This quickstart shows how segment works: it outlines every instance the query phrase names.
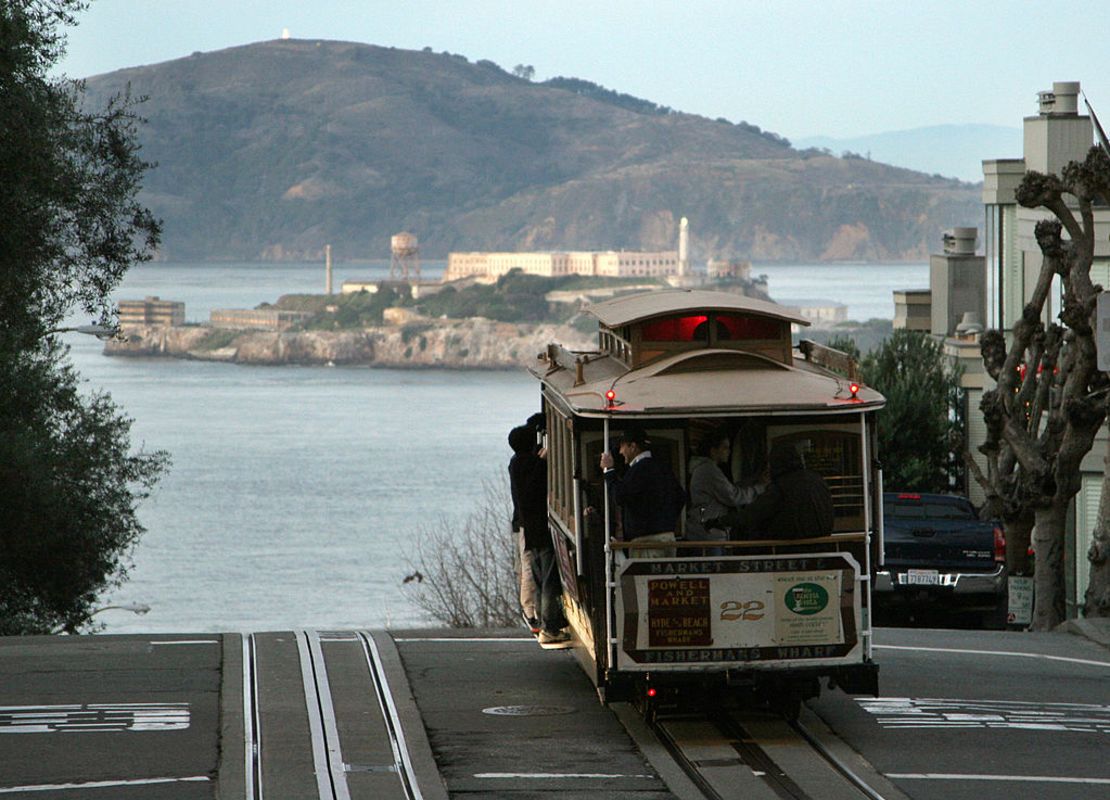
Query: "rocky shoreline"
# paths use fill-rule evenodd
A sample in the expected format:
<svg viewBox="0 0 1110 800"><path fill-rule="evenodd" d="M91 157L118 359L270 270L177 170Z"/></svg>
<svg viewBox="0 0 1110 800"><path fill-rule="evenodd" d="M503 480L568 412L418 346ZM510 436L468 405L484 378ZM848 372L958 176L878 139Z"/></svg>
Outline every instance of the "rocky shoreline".
<svg viewBox="0 0 1110 800"><path fill-rule="evenodd" d="M530 362L552 341L576 349L589 349L595 341L576 329L564 325L503 323L482 319L454 321L439 320L345 331L281 331L235 330L202 325L125 327L120 338L106 343L106 356L164 357L260 365L314 364L319 365L349 365L402 368L515 369Z"/></svg>

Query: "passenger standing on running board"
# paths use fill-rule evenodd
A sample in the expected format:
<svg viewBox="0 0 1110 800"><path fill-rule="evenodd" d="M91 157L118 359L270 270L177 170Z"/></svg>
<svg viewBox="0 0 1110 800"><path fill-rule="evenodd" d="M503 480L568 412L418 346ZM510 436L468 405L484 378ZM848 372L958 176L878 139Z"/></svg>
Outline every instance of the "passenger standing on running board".
<svg viewBox="0 0 1110 800"><path fill-rule="evenodd" d="M537 597L537 614L542 627L538 636L539 644L547 649L570 646L570 636L563 630L567 625L561 602L562 589L552 539L547 520L547 479L546 448L536 450L534 429L525 427L522 434L515 428L510 441L514 451L509 467L512 499L524 531L525 547L531 554L534 578L539 590Z"/></svg>
<svg viewBox="0 0 1110 800"><path fill-rule="evenodd" d="M514 495L512 502L512 513L511 526L517 547L517 555L519 566L519 597L522 615L531 632L535 635L541 631L537 602L538 589L533 572L533 552L526 547L523 524L519 508ZM532 429L527 424L513 428L509 433L508 442L514 453L527 449L529 443L535 443ZM510 461L510 487L512 481Z"/></svg>

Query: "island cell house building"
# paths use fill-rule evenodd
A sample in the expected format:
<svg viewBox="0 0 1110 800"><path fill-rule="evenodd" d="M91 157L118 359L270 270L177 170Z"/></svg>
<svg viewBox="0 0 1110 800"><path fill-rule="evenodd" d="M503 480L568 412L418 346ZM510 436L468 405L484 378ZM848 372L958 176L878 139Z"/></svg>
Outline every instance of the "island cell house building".
<svg viewBox="0 0 1110 800"><path fill-rule="evenodd" d="M678 251L653 252L649 251L579 251L571 252L453 252L449 254L444 280L448 281L471 277L500 277L517 268L526 273L548 277L567 275L611 277L666 277L680 274L680 260Z"/></svg>

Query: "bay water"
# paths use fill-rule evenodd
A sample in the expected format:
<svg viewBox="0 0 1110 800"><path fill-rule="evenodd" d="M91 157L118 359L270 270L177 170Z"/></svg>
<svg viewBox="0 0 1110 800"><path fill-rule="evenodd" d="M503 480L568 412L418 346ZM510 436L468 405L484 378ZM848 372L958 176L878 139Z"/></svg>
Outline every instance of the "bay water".
<svg viewBox="0 0 1110 800"><path fill-rule="evenodd" d="M67 333L73 361L90 390L107 391L132 419L133 444L169 451L174 464L138 513L148 530L135 549L130 579L103 600L104 607L140 603L152 608L145 616L108 608L95 617L109 633L271 630L295 627L403 627L435 624L408 602L403 585L422 526L458 523L484 501L484 483L501 480L510 454L506 433L539 408L539 387L525 371L402 370L358 367L252 366L167 359L106 357L95 338ZM316 264L152 264L133 268L116 294L116 300L152 296L185 301L188 321L205 321L213 308L253 307L286 293L323 292L323 268ZM927 264L888 265L755 265L752 273L768 275L770 294L781 302L819 298L846 303L851 319L892 318L892 290L928 287ZM388 262L336 265L334 286L345 280L387 277ZM437 278L444 264L426 264L425 277Z"/></svg>

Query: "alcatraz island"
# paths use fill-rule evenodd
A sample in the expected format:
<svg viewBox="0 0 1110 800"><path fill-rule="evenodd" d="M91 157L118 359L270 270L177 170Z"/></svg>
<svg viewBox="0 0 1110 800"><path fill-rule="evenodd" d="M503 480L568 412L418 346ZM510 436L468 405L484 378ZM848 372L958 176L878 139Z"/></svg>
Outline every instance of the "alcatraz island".
<svg viewBox="0 0 1110 800"><path fill-rule="evenodd" d="M184 303L155 297L120 301L120 335L106 343L106 354L125 356L160 356L251 364L308 364L499 369L519 367L554 340L576 348L590 347L596 337L596 320L581 311L587 304L623 293L671 287L716 289L769 300L765 276L752 277L748 261L712 260L692 270L686 255L686 229L683 225L678 251L631 251L512 253L471 252L450 254L442 280L421 280L416 237L406 232L393 236L390 277L382 280L345 280L338 294L332 290L330 247L325 250L325 291L321 294L289 294L251 309L215 309L206 324L186 324ZM816 319L843 316L843 306L807 309Z"/></svg>

